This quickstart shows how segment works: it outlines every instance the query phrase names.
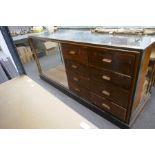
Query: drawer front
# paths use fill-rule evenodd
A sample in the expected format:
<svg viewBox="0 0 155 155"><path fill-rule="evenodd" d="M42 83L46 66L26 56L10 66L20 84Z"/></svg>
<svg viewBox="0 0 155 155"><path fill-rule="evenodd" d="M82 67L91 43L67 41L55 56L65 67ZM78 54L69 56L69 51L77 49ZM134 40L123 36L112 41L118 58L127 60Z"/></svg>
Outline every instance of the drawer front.
<svg viewBox="0 0 155 155"><path fill-rule="evenodd" d="M112 83L113 84L119 87L121 87L125 89L129 90L131 85L131 77L123 75L124 74L120 74L113 72L112 72L108 70L101 69L97 69L93 67L91 67L90 70L90 76L93 81L97 81L101 83L104 82Z"/></svg>
<svg viewBox="0 0 155 155"><path fill-rule="evenodd" d="M65 60L66 70L69 71L73 72L85 77L89 77L89 72L88 65L84 65L76 62L77 61L73 61Z"/></svg>
<svg viewBox="0 0 155 155"><path fill-rule="evenodd" d="M99 107L104 110L112 114L122 120L125 120L126 114L126 109L123 108L114 103L109 101L104 98L98 96L92 93L91 92L91 96L90 99L91 97L91 102L92 102Z"/></svg>
<svg viewBox="0 0 155 155"><path fill-rule="evenodd" d="M65 59L73 60L77 60L75 61L86 64L88 63L87 48L79 46L67 44L61 44L61 46L63 53Z"/></svg>
<svg viewBox="0 0 155 155"><path fill-rule="evenodd" d="M91 48L88 50L89 56L89 61L90 65L105 69L112 70L116 72L131 76L132 76L134 67L135 56L124 52L112 51L107 51L100 49Z"/></svg>
<svg viewBox="0 0 155 155"><path fill-rule="evenodd" d="M90 85L91 91L100 96L108 99L125 108L127 108L129 95L129 92L122 89L118 87L116 87L113 85L109 84L105 82L99 83L95 81L94 82L91 78L90 83Z"/></svg>
<svg viewBox="0 0 155 155"><path fill-rule="evenodd" d="M80 97L86 100L90 101L90 95L89 90L88 90L84 88L83 88L77 84L73 83L70 82L69 85L70 90L74 93L78 95Z"/></svg>
<svg viewBox="0 0 155 155"><path fill-rule="evenodd" d="M72 72L68 72L67 74L69 82L79 84L77 85L81 85L79 86L85 88L89 89L90 85L89 82L90 84L90 79L85 77L81 76L78 74Z"/></svg>

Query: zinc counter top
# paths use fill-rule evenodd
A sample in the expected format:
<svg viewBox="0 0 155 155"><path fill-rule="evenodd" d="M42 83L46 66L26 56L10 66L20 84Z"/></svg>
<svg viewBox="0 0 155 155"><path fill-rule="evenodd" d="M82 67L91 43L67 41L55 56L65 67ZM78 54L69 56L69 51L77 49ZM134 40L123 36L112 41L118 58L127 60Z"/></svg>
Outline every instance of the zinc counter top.
<svg viewBox="0 0 155 155"><path fill-rule="evenodd" d="M89 30L74 30L58 29L57 31L53 33L45 32L38 34L30 35L29 38L37 38L43 40L47 40L47 39L59 42L63 42L78 43L82 44L95 45L108 47L121 48L133 49L140 50L144 50L148 47L153 43L155 42L155 36L153 35L119 35L107 34L92 32Z"/></svg>

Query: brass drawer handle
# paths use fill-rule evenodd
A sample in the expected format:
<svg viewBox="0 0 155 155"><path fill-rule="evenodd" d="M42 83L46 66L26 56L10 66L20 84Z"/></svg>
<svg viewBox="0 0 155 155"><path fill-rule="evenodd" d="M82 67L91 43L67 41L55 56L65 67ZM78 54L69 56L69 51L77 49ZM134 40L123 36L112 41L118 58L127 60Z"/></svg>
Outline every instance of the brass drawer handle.
<svg viewBox="0 0 155 155"><path fill-rule="evenodd" d="M103 103L102 106L107 109L110 110L110 106L108 106L108 105Z"/></svg>
<svg viewBox="0 0 155 155"><path fill-rule="evenodd" d="M70 66L75 69L79 68L75 65Z"/></svg>
<svg viewBox="0 0 155 155"><path fill-rule="evenodd" d="M74 51L69 51L69 54L74 55L77 53Z"/></svg>
<svg viewBox="0 0 155 155"><path fill-rule="evenodd" d="M104 76L103 74L102 79L109 81L111 80L111 78L105 75Z"/></svg>
<svg viewBox="0 0 155 155"><path fill-rule="evenodd" d="M79 92L81 91L77 88L75 88L75 91Z"/></svg>
<svg viewBox="0 0 155 155"><path fill-rule="evenodd" d="M80 80L76 77L73 77L73 80L77 82Z"/></svg>
<svg viewBox="0 0 155 155"><path fill-rule="evenodd" d="M102 93L107 96L110 96L110 93L107 91L103 90Z"/></svg>
<svg viewBox="0 0 155 155"><path fill-rule="evenodd" d="M103 58L102 61L107 63L111 63L113 61L110 59Z"/></svg>

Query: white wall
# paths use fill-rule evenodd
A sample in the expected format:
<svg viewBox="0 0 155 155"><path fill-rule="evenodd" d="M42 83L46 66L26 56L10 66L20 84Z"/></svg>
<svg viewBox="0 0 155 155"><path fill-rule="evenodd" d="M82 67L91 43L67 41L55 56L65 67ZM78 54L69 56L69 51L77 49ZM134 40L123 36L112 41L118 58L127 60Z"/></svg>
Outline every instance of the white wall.
<svg viewBox="0 0 155 155"><path fill-rule="evenodd" d="M2 50L5 55L11 59L17 71L17 68L11 55L6 43L2 34L0 30L0 45Z"/></svg>

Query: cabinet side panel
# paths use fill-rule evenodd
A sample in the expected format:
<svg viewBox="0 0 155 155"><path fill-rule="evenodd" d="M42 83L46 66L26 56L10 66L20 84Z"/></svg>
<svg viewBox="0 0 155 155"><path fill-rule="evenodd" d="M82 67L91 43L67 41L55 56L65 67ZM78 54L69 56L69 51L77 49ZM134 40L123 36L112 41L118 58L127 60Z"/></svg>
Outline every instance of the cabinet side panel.
<svg viewBox="0 0 155 155"><path fill-rule="evenodd" d="M142 97L143 91L143 87L146 79L146 75L149 63L150 56L151 52L151 47L147 48L145 52L144 51L143 56L141 62L140 70L138 78L137 85L136 89L135 96L133 104L132 111L134 111L139 105Z"/></svg>

